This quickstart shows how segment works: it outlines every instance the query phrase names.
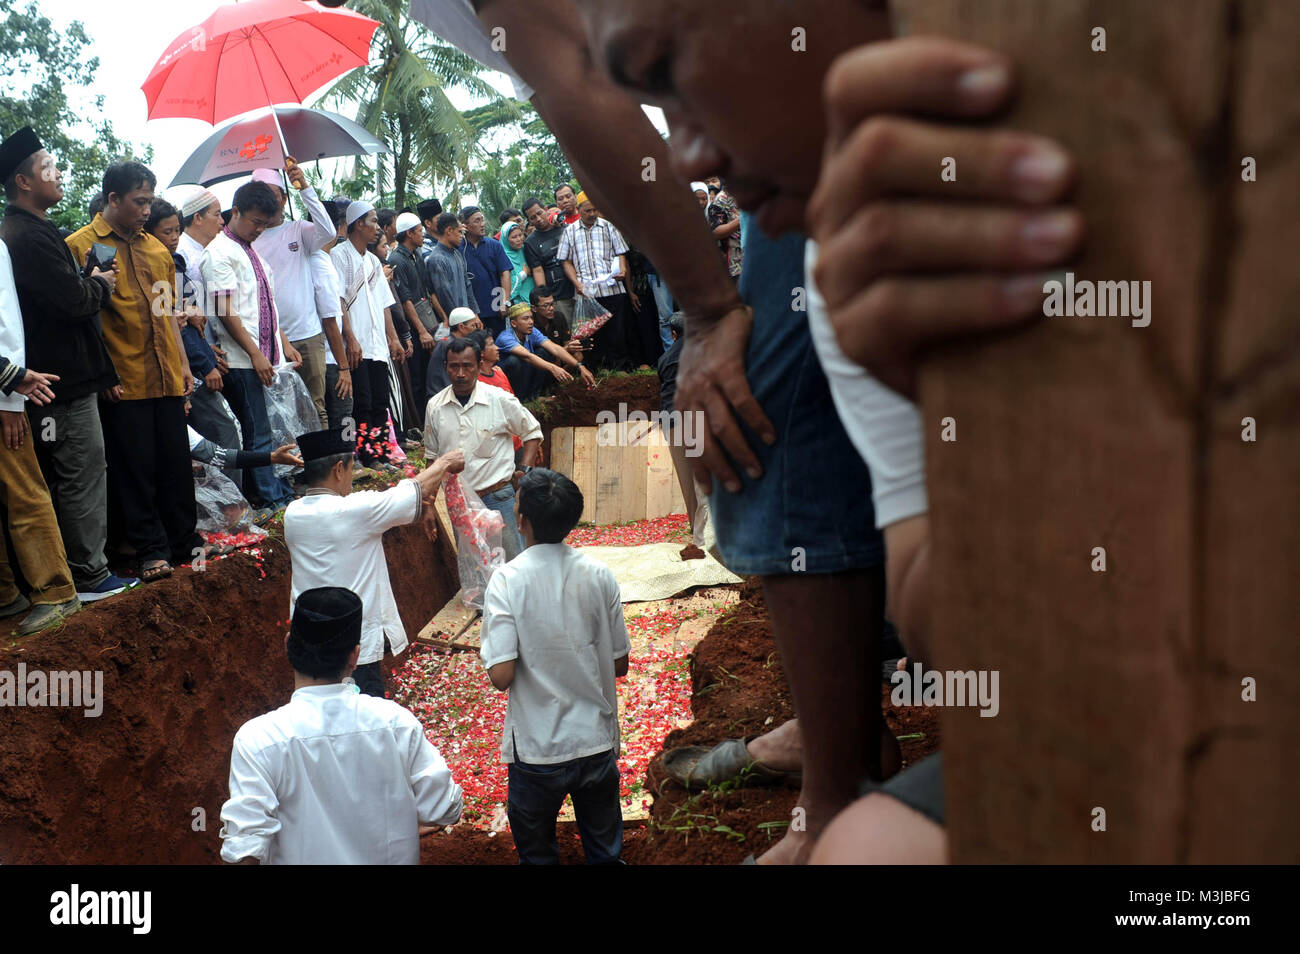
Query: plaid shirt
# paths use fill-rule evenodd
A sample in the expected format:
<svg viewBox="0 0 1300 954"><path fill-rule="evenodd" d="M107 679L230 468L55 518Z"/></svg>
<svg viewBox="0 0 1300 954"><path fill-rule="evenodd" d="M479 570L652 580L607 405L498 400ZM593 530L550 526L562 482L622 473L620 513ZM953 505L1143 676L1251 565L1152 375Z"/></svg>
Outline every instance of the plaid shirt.
<svg viewBox="0 0 1300 954"><path fill-rule="evenodd" d="M590 286L595 279L608 275L617 269L617 256L626 254L629 248L619 230L607 220L599 217L592 227L588 228L579 221L567 226L556 253L557 261L573 261L579 280L585 285L588 294L598 297L624 293L626 289L621 281L597 287Z"/></svg>

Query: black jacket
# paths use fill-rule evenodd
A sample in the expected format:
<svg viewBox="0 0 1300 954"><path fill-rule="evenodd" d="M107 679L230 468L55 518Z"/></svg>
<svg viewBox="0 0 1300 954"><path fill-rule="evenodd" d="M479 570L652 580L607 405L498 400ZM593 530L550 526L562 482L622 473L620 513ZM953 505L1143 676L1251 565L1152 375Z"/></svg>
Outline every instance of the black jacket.
<svg viewBox="0 0 1300 954"><path fill-rule="evenodd" d="M9 249L25 332L27 367L60 376L54 387L55 403L62 403L109 388L120 382L100 332L99 313L112 295L106 280L81 278L80 268L54 223L11 205L5 209L0 234Z"/></svg>

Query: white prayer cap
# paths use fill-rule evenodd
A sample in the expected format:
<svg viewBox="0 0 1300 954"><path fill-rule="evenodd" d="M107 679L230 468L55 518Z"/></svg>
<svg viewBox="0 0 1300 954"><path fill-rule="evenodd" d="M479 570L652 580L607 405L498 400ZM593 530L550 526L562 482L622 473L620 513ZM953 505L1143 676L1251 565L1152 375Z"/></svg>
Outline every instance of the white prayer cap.
<svg viewBox="0 0 1300 954"><path fill-rule="evenodd" d="M452 309L448 316L449 326L453 327L465 322L471 321L478 317L469 307L460 306Z"/></svg>
<svg viewBox="0 0 1300 954"><path fill-rule="evenodd" d="M164 191L163 195L166 200L178 208L182 217L190 216L209 207L213 204L221 202L217 196L205 187L194 184L185 184L172 187Z"/></svg>
<svg viewBox="0 0 1300 954"><path fill-rule="evenodd" d="M283 180L278 170L266 168L260 168L253 171L252 176L252 181L259 182L279 188L283 191Z"/></svg>
<svg viewBox="0 0 1300 954"><path fill-rule="evenodd" d="M708 192L708 188L707 184L701 181L691 182L691 191L696 192L703 191L707 193Z"/></svg>
<svg viewBox="0 0 1300 954"><path fill-rule="evenodd" d="M375 209L373 205L364 201L358 200L352 202L348 207L345 216L345 223L349 226L359 219L363 217Z"/></svg>
<svg viewBox="0 0 1300 954"><path fill-rule="evenodd" d="M397 216L395 223L396 234L400 235L422 224L418 216L412 213L404 212Z"/></svg>

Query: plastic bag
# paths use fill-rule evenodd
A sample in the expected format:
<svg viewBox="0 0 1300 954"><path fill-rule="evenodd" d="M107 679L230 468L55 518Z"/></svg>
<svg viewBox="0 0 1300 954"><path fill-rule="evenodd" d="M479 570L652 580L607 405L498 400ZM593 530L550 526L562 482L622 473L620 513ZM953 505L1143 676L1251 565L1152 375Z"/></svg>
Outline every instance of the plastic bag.
<svg viewBox="0 0 1300 954"><path fill-rule="evenodd" d="M192 462L195 482L195 499L197 516L196 529L203 534L234 534L251 532L257 535L265 535L265 531L250 522L251 507L236 485L219 469L209 464Z"/></svg>
<svg viewBox="0 0 1300 954"><path fill-rule="evenodd" d="M321 429L320 418L304 381L293 369L292 365L277 367L272 385L264 389L265 404L272 435L272 449L288 444L296 444L299 435ZM286 476L296 469L291 465L275 465L276 476Z"/></svg>
<svg viewBox="0 0 1300 954"><path fill-rule="evenodd" d="M501 544L504 521L500 514L486 507L472 489L463 487L457 475L448 475L443 484L448 511L456 537L458 563L462 600L466 605L482 610L486 587L496 567L504 563L504 555Z"/></svg>
<svg viewBox="0 0 1300 954"><path fill-rule="evenodd" d="M610 312L599 302L587 294L575 294L574 301L573 329L572 334L575 339L583 339L594 335L611 317Z"/></svg>

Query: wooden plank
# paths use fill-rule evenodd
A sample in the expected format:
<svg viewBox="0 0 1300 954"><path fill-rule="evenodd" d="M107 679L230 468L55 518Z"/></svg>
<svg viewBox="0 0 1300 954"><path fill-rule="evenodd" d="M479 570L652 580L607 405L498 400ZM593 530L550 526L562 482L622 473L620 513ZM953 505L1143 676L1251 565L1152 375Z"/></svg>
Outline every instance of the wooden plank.
<svg viewBox="0 0 1300 954"><path fill-rule="evenodd" d="M581 520L585 522L595 521L596 483L596 427L591 427L573 428L573 469L572 478L584 495L584 507Z"/></svg>
<svg viewBox="0 0 1300 954"><path fill-rule="evenodd" d="M621 469L622 473L620 492L620 522L625 523L642 520L646 518L646 496L648 447L644 439L650 428L649 422L637 422L626 425L624 444L620 448L622 459Z"/></svg>
<svg viewBox="0 0 1300 954"><path fill-rule="evenodd" d="M676 477L669 447L665 441L661 428L656 424L647 436L646 500L645 513L647 519L655 519L672 513L673 489L676 484Z"/></svg>
<svg viewBox="0 0 1300 954"><path fill-rule="evenodd" d="M551 433L550 439L551 447L551 454L550 469L573 479L573 428L556 428Z"/></svg>
<svg viewBox="0 0 1300 954"><path fill-rule="evenodd" d="M442 539L448 541L453 555L457 554L457 539L452 527L451 520L445 500L445 489L435 494L435 509L437 514L438 532Z"/></svg>
<svg viewBox="0 0 1300 954"><path fill-rule="evenodd" d="M1193 0L1167 5L1104 0L894 0L895 25L904 33L944 35L1004 51L1015 64L1017 97L998 125L1048 135L1067 145L1080 165L1077 201L1089 224L1087 250L1070 268L1079 281L1150 281L1149 328L1118 318L1042 318L1025 332L931 350L919 371L930 509L931 655L942 668L998 672L1002 694L997 718L982 718L976 706L944 709L944 787L951 861L958 863L1294 863L1300 859L1300 819L1293 806L1300 765L1299 694L1285 689L1243 702L1242 679L1266 673L1291 688L1300 669L1300 588L1294 587L1294 532L1300 521L1300 349L1296 348L1297 281L1289 260L1300 236L1295 87L1300 71L1291 48L1300 20L1295 4ZM1259 160L1258 183L1241 180L1246 155ZM957 441L941 440L941 419L956 419ZM1257 419L1258 440L1242 440L1243 417ZM1107 570L1093 572L1093 547L1105 547ZM1106 52L1090 49L1096 27L1107 30Z"/></svg>
<svg viewBox="0 0 1300 954"><path fill-rule="evenodd" d="M596 449L595 511L593 519L599 525L618 523L620 509L621 456L618 437L626 432L626 424L610 423L597 426Z"/></svg>

